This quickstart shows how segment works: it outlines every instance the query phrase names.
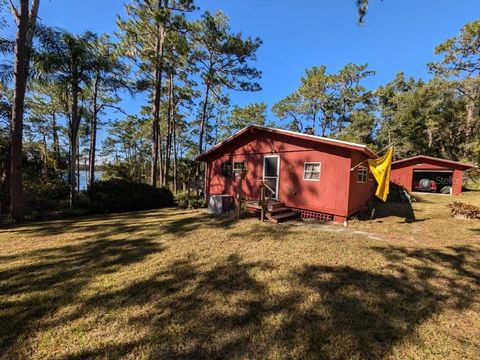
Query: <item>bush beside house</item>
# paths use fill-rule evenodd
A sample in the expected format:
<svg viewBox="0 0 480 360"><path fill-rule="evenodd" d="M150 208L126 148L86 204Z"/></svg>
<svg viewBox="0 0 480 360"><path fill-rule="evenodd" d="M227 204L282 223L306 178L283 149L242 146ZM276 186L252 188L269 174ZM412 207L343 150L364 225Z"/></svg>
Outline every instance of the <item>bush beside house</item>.
<svg viewBox="0 0 480 360"><path fill-rule="evenodd" d="M196 195L186 192L182 192L175 197L176 202L179 207L183 209L196 209L201 208L205 206L205 201L203 197L203 196Z"/></svg>
<svg viewBox="0 0 480 360"><path fill-rule="evenodd" d="M153 187L147 184L130 182L123 180L109 180L96 182L87 192L88 196L90 212L95 213L124 212L166 207L174 205L174 197L171 191L166 188L159 188Z"/></svg>

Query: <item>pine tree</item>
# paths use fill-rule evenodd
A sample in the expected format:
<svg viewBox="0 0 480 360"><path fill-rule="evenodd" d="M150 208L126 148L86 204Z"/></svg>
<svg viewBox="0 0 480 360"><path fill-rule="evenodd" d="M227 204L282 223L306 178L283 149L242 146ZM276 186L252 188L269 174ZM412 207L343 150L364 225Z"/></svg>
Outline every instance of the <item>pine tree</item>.
<svg viewBox="0 0 480 360"><path fill-rule="evenodd" d="M170 33L186 27L185 13L193 11L195 7L192 0L135 0L125 6L128 15L126 19L119 18L117 24L121 31L120 35L122 40L123 53L129 57L138 69L137 74L139 78L139 90L149 90L151 99L152 125L151 139L152 145L151 158L152 156L150 182L153 186L157 186L158 169L162 169L162 164L160 124L160 119L162 91L162 82L164 74L164 49L166 40Z"/></svg>

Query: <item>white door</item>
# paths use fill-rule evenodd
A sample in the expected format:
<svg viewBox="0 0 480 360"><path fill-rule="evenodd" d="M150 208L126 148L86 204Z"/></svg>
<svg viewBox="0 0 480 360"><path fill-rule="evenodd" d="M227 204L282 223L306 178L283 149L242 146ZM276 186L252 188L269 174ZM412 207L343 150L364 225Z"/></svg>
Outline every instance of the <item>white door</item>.
<svg viewBox="0 0 480 360"><path fill-rule="evenodd" d="M278 155L270 155L264 156L263 163L263 179L266 184L270 188L274 191L271 198L278 200L279 178L279 173L280 159Z"/></svg>

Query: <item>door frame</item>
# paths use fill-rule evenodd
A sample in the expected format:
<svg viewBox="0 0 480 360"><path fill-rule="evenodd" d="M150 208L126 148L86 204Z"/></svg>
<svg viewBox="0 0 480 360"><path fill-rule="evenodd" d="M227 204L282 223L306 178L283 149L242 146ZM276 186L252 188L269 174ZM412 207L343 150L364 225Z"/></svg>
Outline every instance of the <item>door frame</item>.
<svg viewBox="0 0 480 360"><path fill-rule="evenodd" d="M278 180L276 182L275 197L272 198L279 201L279 191L280 171L280 155L276 154L277 155L264 155L263 158L263 176L262 178L265 182L265 159L268 158L276 158L277 160L277 174L276 179ZM269 176L266 178L275 178L274 176Z"/></svg>

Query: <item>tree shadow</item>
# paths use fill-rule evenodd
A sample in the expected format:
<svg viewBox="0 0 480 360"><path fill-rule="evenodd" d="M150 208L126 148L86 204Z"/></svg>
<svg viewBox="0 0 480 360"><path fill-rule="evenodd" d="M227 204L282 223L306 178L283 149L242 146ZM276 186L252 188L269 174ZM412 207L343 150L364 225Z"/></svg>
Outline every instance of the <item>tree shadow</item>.
<svg viewBox="0 0 480 360"><path fill-rule="evenodd" d="M288 278L291 291L284 292L272 291L268 283L260 280L253 274L273 272L277 267L270 262L249 262L234 253L212 267L193 257L175 261L164 271L154 274L151 278L118 291L91 298L75 316L81 316L95 308L109 309L113 307L138 305L150 309L143 314L132 317L129 321L131 325L149 329L149 335L138 341L149 349L148 358L245 358L270 357L272 349L278 349L283 358L360 358L379 359L389 355L395 345L415 333L417 327L435 315L450 308L467 309L479 299L479 249L471 247L452 247L445 251L434 249L411 249L399 247L377 247L373 249L383 255L394 270L389 273L377 273L345 266L306 265L292 270ZM67 355L68 359L90 357L115 358L119 355L134 355L138 344L125 343L113 348L109 345L94 352L88 351Z"/></svg>
<svg viewBox="0 0 480 360"><path fill-rule="evenodd" d="M113 222L116 226L129 225L137 220L146 220L159 217L166 218L183 214L182 212L172 212L171 209L163 209L161 210L152 210L126 213L108 214L104 214L93 216L85 216L59 220L42 221L38 222L25 223L15 226L9 226L0 230L0 234L32 234L46 236L50 236L62 234L68 232L70 233L90 230L95 231L100 231L104 229L113 230Z"/></svg>
<svg viewBox="0 0 480 360"><path fill-rule="evenodd" d="M470 228L472 229L468 229L476 235L480 235L480 228Z"/></svg>
<svg viewBox="0 0 480 360"><path fill-rule="evenodd" d="M201 226L228 228L235 223L236 218L232 214L212 215L208 215L199 211L181 211L177 209L162 209L155 210L126 213L99 215L98 216L24 224L19 227L9 227L4 229L0 229L0 235L5 234L33 234L39 236L53 236L68 233L86 233L88 239L90 234L98 237L129 234L141 231L152 230L168 232L179 235L183 235L192 231L196 230Z"/></svg>
<svg viewBox="0 0 480 360"><path fill-rule="evenodd" d="M468 309L480 300L480 248L476 246L457 246L440 249L393 246L377 246L370 249L384 258L384 267L376 271L360 267L340 266L306 263L301 266L286 267L273 259L262 261L251 261L234 252L204 255L189 253L158 264L143 278L129 277L121 287L107 288L80 297L80 292L100 274L117 274L129 265L141 263L149 256L167 250L164 245L147 238L132 240L84 240L74 245L32 251L1 258L6 261L26 261L7 270L0 270L0 294L11 297L8 301L0 298L0 351L12 356L22 354L21 341L40 328L47 331L96 314L113 314L115 321L121 316L127 318L123 332L133 335L128 339L100 342L93 346L77 345L63 355L64 360L91 358L116 359L120 357L169 358L358 358L381 359L391 354L395 346L414 335L419 327L434 316L450 309ZM201 215L184 220L173 218L163 226L178 236L192 231L192 227L229 226L231 220ZM256 225L247 233L238 232L234 237L245 235L248 240L270 236L272 231L284 231L285 227ZM92 325L99 335L109 330L102 323ZM72 304L70 311L62 312L62 308Z"/></svg>
<svg viewBox="0 0 480 360"><path fill-rule="evenodd" d="M200 263L194 259L187 258L170 263L166 270L156 273L147 280L135 283L121 290L90 298L75 314L69 316L68 321L81 317L95 309L105 311L119 306L126 307L134 305L150 309L145 314L137 315L128 320L131 325L149 329L149 335L138 342L142 344L149 344L148 358L211 358L242 357L250 344L250 334L262 332L262 319L268 313L280 312L289 307L289 302L268 301L266 285L251 276L251 271L258 269L265 271L271 268L270 264L261 262L251 263L242 262L239 256L232 254L219 264L205 271L199 271ZM111 352L111 345L93 351L82 351L77 354L68 354L64 359L80 359L86 355L93 358L115 359L118 355L118 351ZM121 344L119 348L134 352L128 344ZM169 331L176 324L175 332Z"/></svg>
<svg viewBox="0 0 480 360"><path fill-rule="evenodd" d="M444 250L428 248L413 248L392 246L384 247L373 247L374 250L382 253L387 260L391 261L393 268L401 271L405 266L405 261L413 259L420 263L423 268L427 267L445 269L453 271L458 277L451 280L463 280L469 287L474 288L480 286L480 249L474 245L465 246L458 246L448 246ZM434 271L438 272L438 269Z"/></svg>
<svg viewBox="0 0 480 360"><path fill-rule="evenodd" d="M372 248L384 256L388 262L384 268L392 269L393 273L374 273L349 267L313 266L306 266L296 274L300 283L321 296L299 317L294 317L287 327L302 328L312 319L317 318L322 324L311 325L304 334L308 341L308 354L319 354L326 358L383 358L389 354L395 345L415 332L415 328L435 315L448 309L467 309L479 301L480 289L480 248L466 246L450 247L445 250L433 249L421 249L389 246ZM332 346L337 349L337 353L332 354ZM321 318L317 309L323 309Z"/></svg>
<svg viewBox="0 0 480 360"><path fill-rule="evenodd" d="M76 297L83 288L92 281L92 277L104 274L113 273L130 264L143 261L149 255L163 250L162 245L147 239L121 240L112 240L100 239L98 240L85 241L80 244L31 251L8 257L8 261L22 261L22 265L0 271L0 322L2 326L0 330L0 349L14 348L17 339L24 337L44 317L69 303L73 303ZM7 296L14 297L15 301L3 300Z"/></svg>
<svg viewBox="0 0 480 360"><path fill-rule="evenodd" d="M237 221L237 220L233 213L227 213L219 215L214 215L203 213L198 213L197 216L170 220L165 223L164 227L166 232L177 235L185 235L191 232L196 231L203 227L206 228L220 228L227 229L234 225Z"/></svg>
<svg viewBox="0 0 480 360"><path fill-rule="evenodd" d="M284 226L270 223L266 221L265 223L257 222L245 228L240 231L236 231L228 233L228 238L235 240L244 238L248 240L254 242L262 241L268 239L276 241L283 241L288 235L291 231L291 226Z"/></svg>
<svg viewBox="0 0 480 360"><path fill-rule="evenodd" d="M411 203L409 202L395 202L391 201L383 202L374 200L369 206L368 209L360 214L359 220L376 220L385 218L390 217L397 217L404 218L405 223L410 223L414 222L428 220L426 219L417 219L416 214Z"/></svg>

